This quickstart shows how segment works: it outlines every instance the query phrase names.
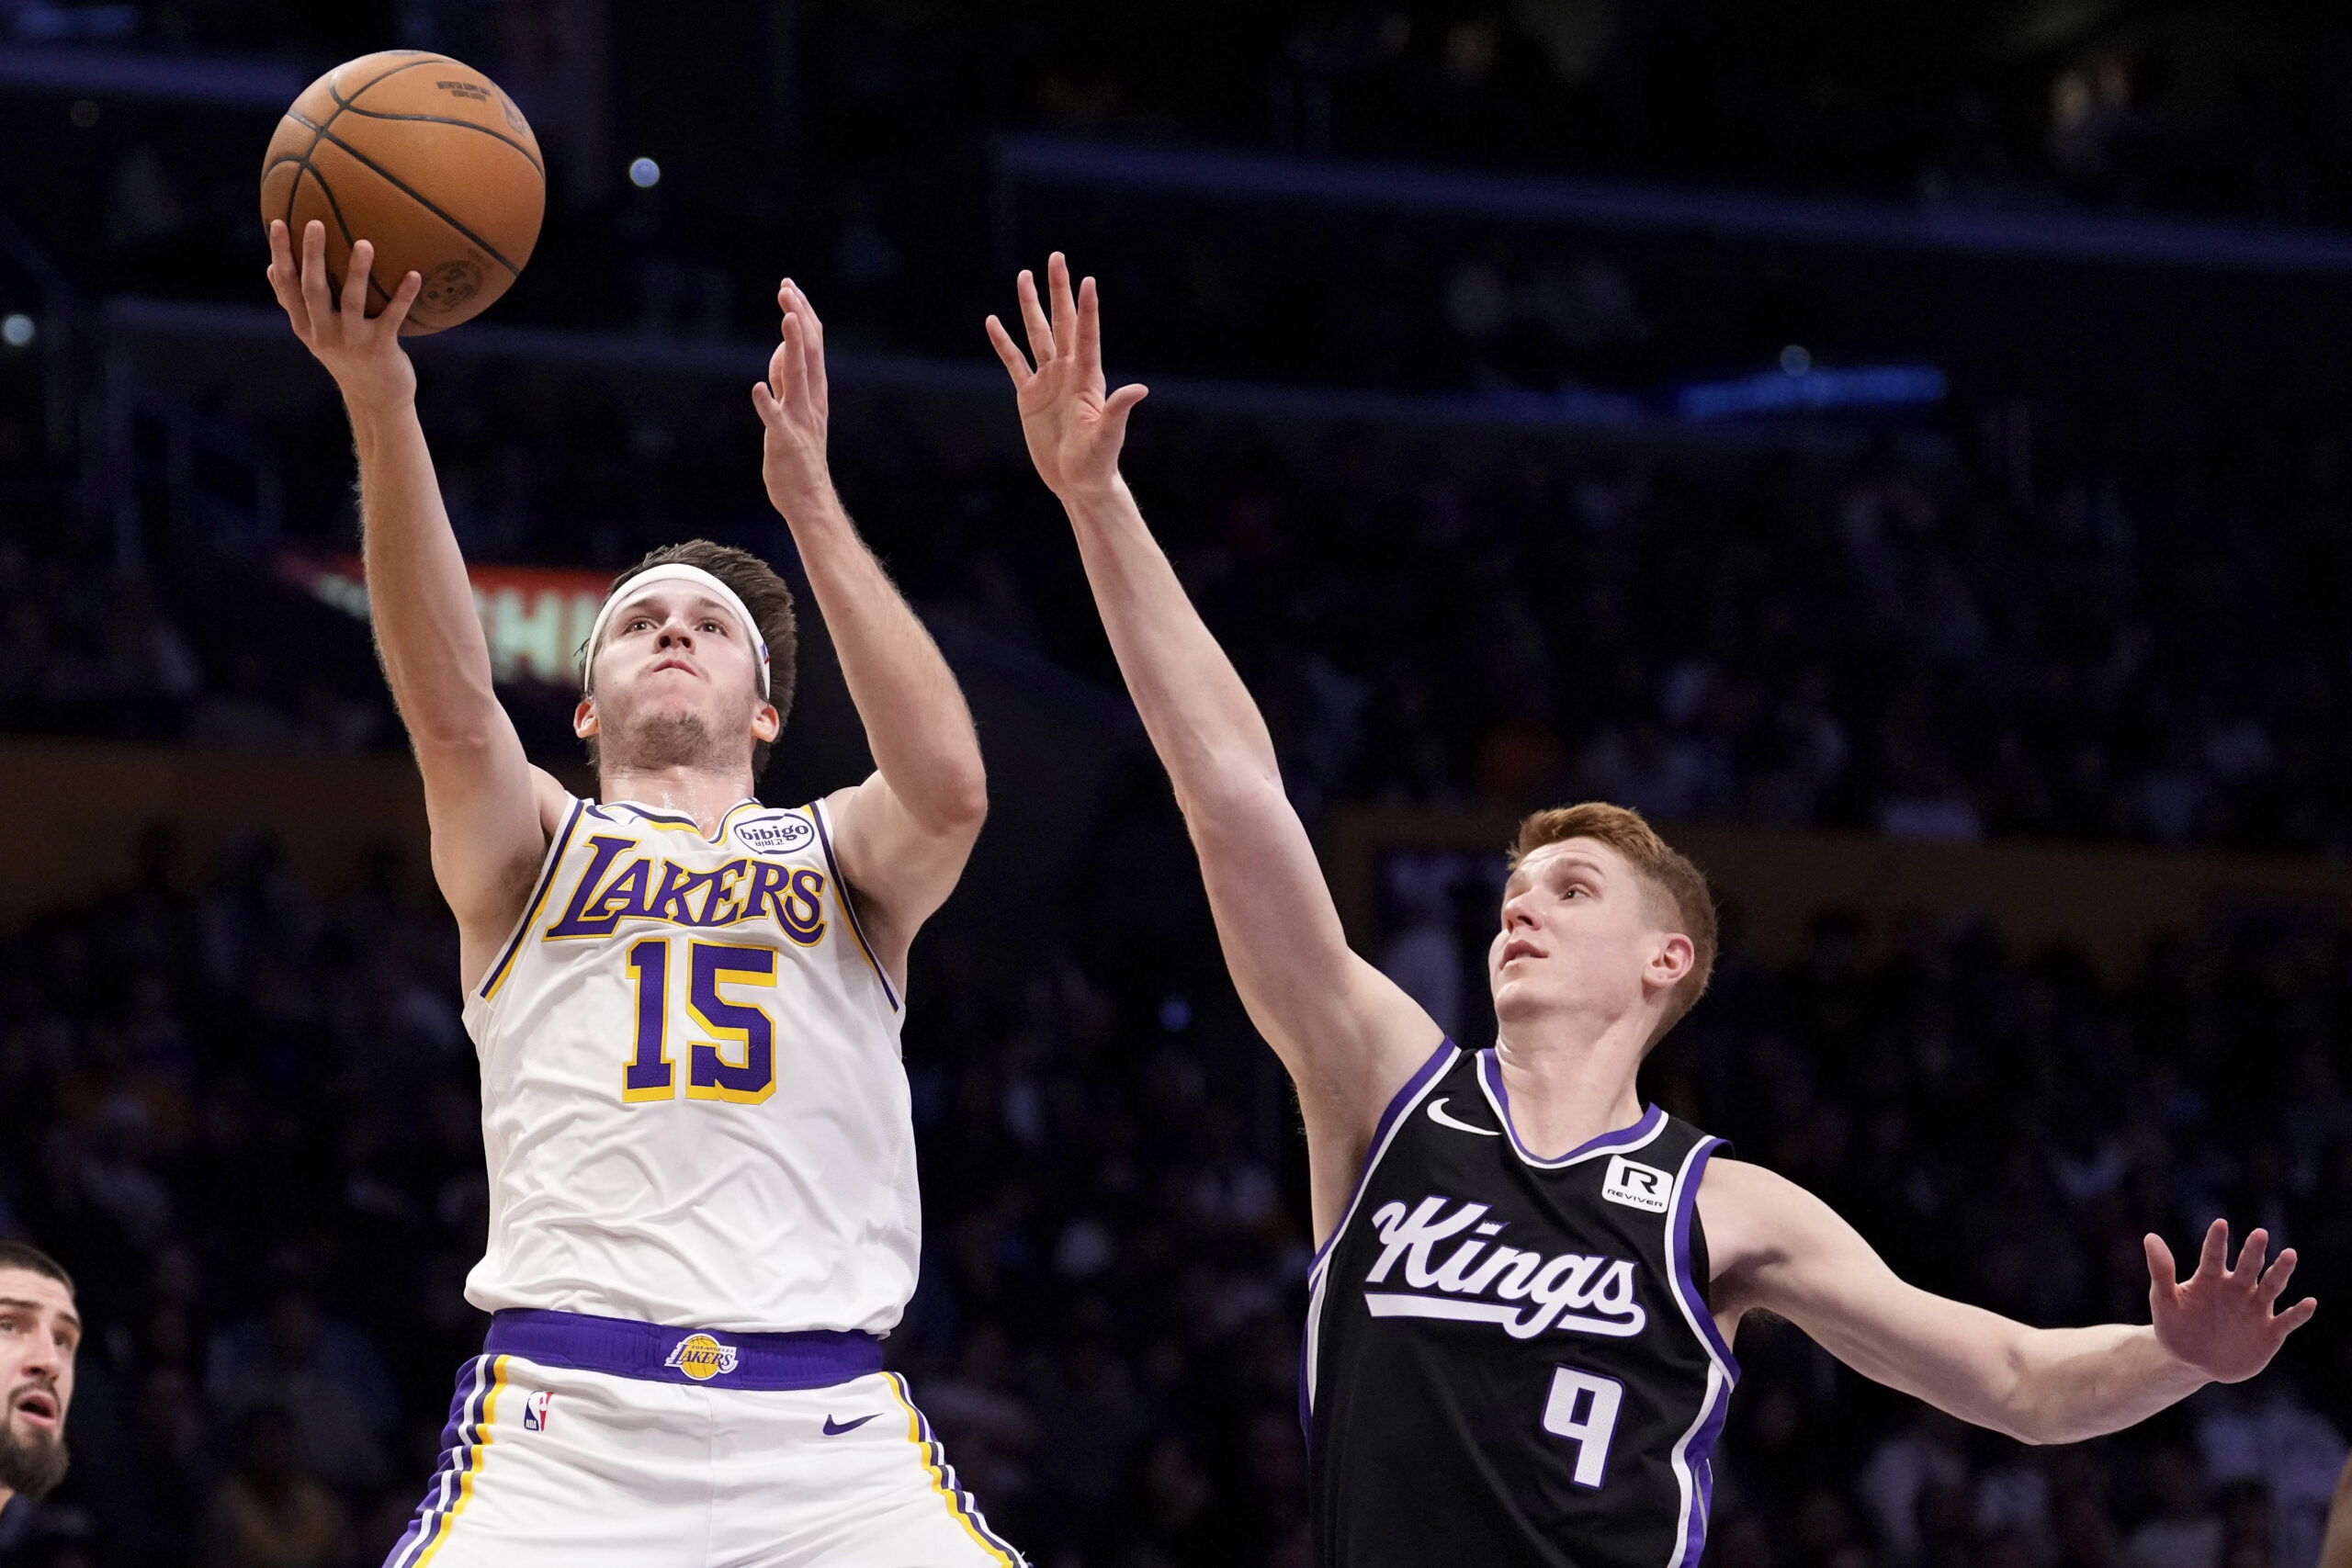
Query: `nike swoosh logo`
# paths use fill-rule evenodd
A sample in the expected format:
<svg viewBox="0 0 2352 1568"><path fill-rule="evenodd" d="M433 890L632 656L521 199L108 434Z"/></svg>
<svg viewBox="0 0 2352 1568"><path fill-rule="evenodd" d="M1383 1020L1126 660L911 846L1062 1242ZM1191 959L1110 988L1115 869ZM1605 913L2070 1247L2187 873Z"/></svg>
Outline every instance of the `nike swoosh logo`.
<svg viewBox="0 0 2352 1568"><path fill-rule="evenodd" d="M829 1437L845 1434L876 1418L876 1415L870 1414L839 1425L829 1415L824 1424L823 1434Z"/></svg>
<svg viewBox="0 0 2352 1568"><path fill-rule="evenodd" d="M1447 1114L1443 1109L1448 1097L1442 1097L1429 1103L1428 1111L1430 1119L1441 1125L1455 1130L1485 1136L1500 1136L1499 1130L1481 1127L1467 1123Z"/></svg>

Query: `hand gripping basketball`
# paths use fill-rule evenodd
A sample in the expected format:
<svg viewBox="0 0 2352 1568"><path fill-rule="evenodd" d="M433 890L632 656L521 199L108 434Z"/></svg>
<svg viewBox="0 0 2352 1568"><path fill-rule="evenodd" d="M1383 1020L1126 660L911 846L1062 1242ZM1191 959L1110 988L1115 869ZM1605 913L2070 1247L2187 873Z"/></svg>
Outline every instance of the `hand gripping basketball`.
<svg viewBox="0 0 2352 1568"><path fill-rule="evenodd" d="M296 266L285 222L274 220L270 226L271 265L266 272L273 290L298 336L333 375L347 401L356 407L379 407L413 399L416 387L413 367L400 344L400 330L423 285L416 271L406 273L382 312L371 319L365 310L373 245L364 238L355 243L339 305L331 291L322 224L314 220L305 226L300 266Z"/></svg>
<svg viewBox="0 0 2352 1568"><path fill-rule="evenodd" d="M2235 1269L2228 1267L2228 1225L2216 1218L2206 1234L2196 1270L2187 1282L2177 1281L2177 1264L2165 1242L2152 1233L2143 1239L2152 1278L2150 1295L2154 1332L2165 1350L2218 1382L2239 1382L2264 1370L2289 1334L2310 1319L2317 1308L2315 1300L2308 1297L2281 1313L2272 1311L2296 1267L2296 1253L2288 1247L2265 1269L2268 1236L2258 1227L2246 1237Z"/></svg>

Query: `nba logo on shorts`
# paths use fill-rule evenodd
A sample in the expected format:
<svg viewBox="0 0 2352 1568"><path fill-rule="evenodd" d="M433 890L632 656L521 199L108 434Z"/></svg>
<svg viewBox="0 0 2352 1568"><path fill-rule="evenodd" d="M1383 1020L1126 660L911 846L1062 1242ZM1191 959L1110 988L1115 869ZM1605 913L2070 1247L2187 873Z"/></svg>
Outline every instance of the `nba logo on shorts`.
<svg viewBox="0 0 2352 1568"><path fill-rule="evenodd" d="M739 1357L735 1348L722 1345L709 1335L697 1333L688 1337L677 1345L664 1362L664 1366L682 1371L687 1378L699 1382L735 1371Z"/></svg>
<svg viewBox="0 0 2352 1568"><path fill-rule="evenodd" d="M526 1397L524 1414L524 1425L526 1431L545 1430L548 1408L552 1396L548 1391L534 1391Z"/></svg>

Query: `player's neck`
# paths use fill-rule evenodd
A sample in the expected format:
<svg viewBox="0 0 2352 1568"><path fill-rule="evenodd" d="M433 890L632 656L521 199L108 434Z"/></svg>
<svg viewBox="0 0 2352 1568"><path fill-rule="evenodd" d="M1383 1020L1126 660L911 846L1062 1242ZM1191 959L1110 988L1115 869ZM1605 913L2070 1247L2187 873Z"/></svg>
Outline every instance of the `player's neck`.
<svg viewBox="0 0 2352 1568"><path fill-rule="evenodd" d="M605 771L600 779L600 799L605 803L623 801L691 815L707 836L715 832L728 811L752 794L752 781L747 773L733 771L717 772L684 766L640 768L616 763Z"/></svg>
<svg viewBox="0 0 2352 1568"><path fill-rule="evenodd" d="M1646 1026L1639 1018L1628 1018L1595 1031L1583 1020L1538 1020L1499 1030L1496 1048L1513 1128L1521 1145L1538 1158L1555 1158L1603 1134L1633 1124L1643 1114L1636 1082Z"/></svg>

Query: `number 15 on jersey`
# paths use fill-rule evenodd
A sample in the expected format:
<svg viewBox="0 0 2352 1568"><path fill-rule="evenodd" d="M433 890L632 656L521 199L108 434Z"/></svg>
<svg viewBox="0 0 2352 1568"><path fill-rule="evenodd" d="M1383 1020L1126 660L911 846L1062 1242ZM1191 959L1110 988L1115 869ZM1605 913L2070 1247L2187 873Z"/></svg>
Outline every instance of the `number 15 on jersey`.
<svg viewBox="0 0 2352 1568"><path fill-rule="evenodd" d="M754 1104L764 1101L775 1089L774 1022L769 1014L756 1004L729 999L721 987L775 987L777 953L774 948L689 941L684 942L687 1007L696 1032L710 1038L689 1041L684 1094L689 1099ZM635 1049L626 1066L621 1098L626 1104L676 1099L675 1066L669 1048L669 1008L675 954L672 938L650 938L632 944L626 956L636 985Z"/></svg>

